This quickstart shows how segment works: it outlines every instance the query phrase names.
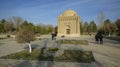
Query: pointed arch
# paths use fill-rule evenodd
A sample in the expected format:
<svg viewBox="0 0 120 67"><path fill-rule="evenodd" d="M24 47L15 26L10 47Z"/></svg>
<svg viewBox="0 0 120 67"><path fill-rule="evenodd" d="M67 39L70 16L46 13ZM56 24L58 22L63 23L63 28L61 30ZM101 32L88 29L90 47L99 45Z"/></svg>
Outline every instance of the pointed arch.
<svg viewBox="0 0 120 67"><path fill-rule="evenodd" d="M66 28L66 34L71 34L71 29L69 25L67 25Z"/></svg>

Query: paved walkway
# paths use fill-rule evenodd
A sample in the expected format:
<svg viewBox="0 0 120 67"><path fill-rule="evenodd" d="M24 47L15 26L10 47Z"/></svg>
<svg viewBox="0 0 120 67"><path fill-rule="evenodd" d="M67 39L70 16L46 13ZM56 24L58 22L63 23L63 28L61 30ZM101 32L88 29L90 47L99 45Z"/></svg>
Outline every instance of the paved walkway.
<svg viewBox="0 0 120 67"><path fill-rule="evenodd" d="M120 65L120 42L106 39L104 39L104 44L102 45L96 44L94 43L94 39L93 38L89 40L89 44L91 44L87 46L81 45L83 49L90 50L92 51L94 56L97 63L103 67L119 67Z"/></svg>
<svg viewBox="0 0 120 67"><path fill-rule="evenodd" d="M104 43L103 45L97 44L95 44L94 39L94 37L89 37L91 36L86 37L74 38L71 39L75 39L88 40L89 44L90 45L69 45L71 44L66 45L56 44L55 41L50 39L51 38L47 36L47 38L45 37L41 40L37 40L31 43L33 47L41 48L46 46L47 47L57 47L64 50L65 49L77 49L86 50L90 50L92 51L95 58L96 62L90 63L92 64L88 63L74 63L66 62L68 63L62 62L55 62L43 61L45 62L41 61L40 62L38 61L31 61L17 60L17 62L14 60L8 60L0 59L0 65L1 63L4 67L5 64L10 64L12 66L18 67L23 64L28 63L29 63L27 67L119 67L120 65L120 42L106 39L104 39ZM0 57L8 54L18 52L24 50L27 45L28 44L18 44L15 40L11 39L3 39L5 40L0 40ZM13 65L13 63L17 64L17 66ZM67 38L65 39L69 39L71 38ZM4 62L8 61L7 62L7 63ZM8 62L9 61L11 62ZM23 63L24 62L26 63Z"/></svg>

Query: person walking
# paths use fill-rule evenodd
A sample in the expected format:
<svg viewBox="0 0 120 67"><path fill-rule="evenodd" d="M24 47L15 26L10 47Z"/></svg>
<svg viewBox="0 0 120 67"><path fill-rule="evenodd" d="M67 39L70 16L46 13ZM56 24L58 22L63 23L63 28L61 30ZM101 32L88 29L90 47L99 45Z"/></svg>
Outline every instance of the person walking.
<svg viewBox="0 0 120 67"><path fill-rule="evenodd" d="M96 35L95 36L95 40L97 44L103 44L103 36L101 31L98 31Z"/></svg>
<svg viewBox="0 0 120 67"><path fill-rule="evenodd" d="M51 36L52 40L54 40L54 33L52 33Z"/></svg>
<svg viewBox="0 0 120 67"><path fill-rule="evenodd" d="M103 44L103 37L101 33L99 37L100 43L101 44Z"/></svg>
<svg viewBox="0 0 120 67"><path fill-rule="evenodd" d="M99 41L98 42L99 39L98 32L95 36L95 41L98 45Z"/></svg>

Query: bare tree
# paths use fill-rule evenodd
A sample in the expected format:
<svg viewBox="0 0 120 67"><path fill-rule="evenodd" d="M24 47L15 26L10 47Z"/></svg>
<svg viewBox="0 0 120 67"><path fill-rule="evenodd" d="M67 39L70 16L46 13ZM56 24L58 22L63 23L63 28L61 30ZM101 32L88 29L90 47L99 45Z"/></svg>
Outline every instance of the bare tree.
<svg viewBox="0 0 120 67"><path fill-rule="evenodd" d="M12 31L13 27L14 29L14 24L10 21L8 21L4 23L4 29L6 33Z"/></svg>
<svg viewBox="0 0 120 67"><path fill-rule="evenodd" d="M29 53L31 53L31 51L32 51L30 42L34 40L35 40L34 30L33 32L29 27L30 26L26 26L21 29L19 31L16 36L17 42L22 43L30 43L28 44L29 46Z"/></svg>
<svg viewBox="0 0 120 67"><path fill-rule="evenodd" d="M102 13L101 11L98 17L98 29L102 29L103 27L104 22L105 18L103 11Z"/></svg>
<svg viewBox="0 0 120 67"><path fill-rule="evenodd" d="M117 29L117 25L116 27L115 23L110 23L110 32L111 36Z"/></svg>
<svg viewBox="0 0 120 67"><path fill-rule="evenodd" d="M17 17L15 16L11 18L12 22L13 22L16 29L19 30L20 26L24 21L21 17Z"/></svg>
<svg viewBox="0 0 120 67"><path fill-rule="evenodd" d="M119 37L120 35L120 19L117 19L115 22L116 25L118 30L117 30Z"/></svg>
<svg viewBox="0 0 120 67"><path fill-rule="evenodd" d="M104 26L103 27L104 33L105 35L109 35L110 37L110 27L111 21L108 19L107 18L104 22Z"/></svg>

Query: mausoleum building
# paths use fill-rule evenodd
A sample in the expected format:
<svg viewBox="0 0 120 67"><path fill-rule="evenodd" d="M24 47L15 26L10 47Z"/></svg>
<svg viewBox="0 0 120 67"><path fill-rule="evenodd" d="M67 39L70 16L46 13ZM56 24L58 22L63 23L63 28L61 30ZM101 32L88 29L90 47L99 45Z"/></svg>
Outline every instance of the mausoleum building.
<svg viewBox="0 0 120 67"><path fill-rule="evenodd" d="M80 18L77 13L73 10L66 10L65 12L58 17L58 36L71 36L69 37L74 36L80 36Z"/></svg>

